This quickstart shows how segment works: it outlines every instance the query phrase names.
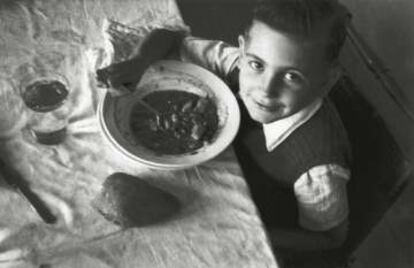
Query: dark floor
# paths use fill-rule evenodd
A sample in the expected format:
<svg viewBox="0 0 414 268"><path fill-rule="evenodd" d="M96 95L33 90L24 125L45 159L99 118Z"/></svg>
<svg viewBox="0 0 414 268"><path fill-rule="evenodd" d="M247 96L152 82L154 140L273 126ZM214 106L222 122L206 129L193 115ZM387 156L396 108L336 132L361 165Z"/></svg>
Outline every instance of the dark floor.
<svg viewBox="0 0 414 268"><path fill-rule="evenodd" d="M244 0L229 0L225 1L211 0L177 0L185 23L191 27L193 35L211 39L217 39L226 41L233 44L236 44L238 35L243 31L244 27L248 20L252 7L252 1Z"/></svg>
<svg viewBox="0 0 414 268"><path fill-rule="evenodd" d="M360 246L356 252L356 258L351 268L383 268L414 268L414 183L408 183L395 203L388 211L379 223ZM252 6L252 1L244 0L229 0L225 1L211 0L177 0L183 17L186 24L190 26L194 35L211 39L217 39L224 40L231 43L236 44L237 36L242 32Z"/></svg>

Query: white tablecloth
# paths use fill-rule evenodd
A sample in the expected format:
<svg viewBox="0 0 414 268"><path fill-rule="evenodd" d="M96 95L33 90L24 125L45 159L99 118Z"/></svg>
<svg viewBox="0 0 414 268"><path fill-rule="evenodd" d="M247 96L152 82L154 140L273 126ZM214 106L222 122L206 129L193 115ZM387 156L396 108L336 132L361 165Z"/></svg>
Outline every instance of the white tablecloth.
<svg viewBox="0 0 414 268"><path fill-rule="evenodd" d="M90 53L105 48L103 29L104 21L109 18L134 27L184 27L174 0L125 0L121 1L97 0L55 0L13 1L3 0L0 4L0 137L0 157L16 169L58 217L58 222L52 226L44 223L25 200L0 178L0 267L255 267L277 267L260 220L231 147L213 160L195 168L177 171L156 171L133 163L113 150L101 135L96 116L97 105L104 92L96 87ZM123 172L140 177L152 184L173 194L180 200L182 208L178 215L165 222L144 227L124 229L107 220L92 207L91 202L97 196L106 177L115 172ZM36 72L42 69L50 69L64 74L70 83L70 95L71 109L68 136L62 144L55 146L39 145L31 136L25 124L30 114L17 97L19 81L29 72Z"/></svg>

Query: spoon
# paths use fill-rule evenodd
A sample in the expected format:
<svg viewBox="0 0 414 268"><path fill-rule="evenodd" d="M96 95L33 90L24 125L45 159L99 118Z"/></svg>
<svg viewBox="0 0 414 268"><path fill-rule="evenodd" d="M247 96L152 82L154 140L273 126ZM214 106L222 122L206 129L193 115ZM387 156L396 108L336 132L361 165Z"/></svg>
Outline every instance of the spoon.
<svg viewBox="0 0 414 268"><path fill-rule="evenodd" d="M156 118L159 119L160 115L159 111L154 108L142 99L140 97L138 100L138 104L139 103L146 108L146 109L155 114Z"/></svg>
<svg viewBox="0 0 414 268"><path fill-rule="evenodd" d="M137 98L137 102L141 104L145 108L149 111L153 113L156 116L157 122L160 118L160 112L153 107L142 99L143 98ZM124 85L119 85L118 88L122 90L120 91L127 92L131 93L132 91Z"/></svg>

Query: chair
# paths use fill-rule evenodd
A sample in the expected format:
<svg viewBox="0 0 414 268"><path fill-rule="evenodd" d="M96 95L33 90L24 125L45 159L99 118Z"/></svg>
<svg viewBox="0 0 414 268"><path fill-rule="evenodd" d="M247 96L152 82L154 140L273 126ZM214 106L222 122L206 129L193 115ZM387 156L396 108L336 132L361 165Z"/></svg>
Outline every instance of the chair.
<svg viewBox="0 0 414 268"><path fill-rule="evenodd" d="M411 169L401 150L387 128L383 120L375 110L363 97L358 91L356 86L348 76L344 76L338 83L335 89L331 91L330 96L336 106L345 126L351 143L353 159L352 166L352 178L348 185L348 189L350 212L350 220L349 235L344 248L347 254L351 254L375 226L393 203L408 181L408 177L412 176Z"/></svg>
<svg viewBox="0 0 414 268"><path fill-rule="evenodd" d="M350 224L349 237L344 248L349 252L354 251L379 221L397 198L413 173L407 156L391 133L384 119L361 93L349 76L345 75L339 82L336 88L330 92L330 96L335 104L347 130L352 147L353 153L352 179L348 185L350 212ZM386 67L364 41L351 23L347 29L349 43L370 72L376 79L381 87L375 90L384 90L389 98L400 111L405 116L414 122L414 115L403 96L397 83L389 73Z"/></svg>

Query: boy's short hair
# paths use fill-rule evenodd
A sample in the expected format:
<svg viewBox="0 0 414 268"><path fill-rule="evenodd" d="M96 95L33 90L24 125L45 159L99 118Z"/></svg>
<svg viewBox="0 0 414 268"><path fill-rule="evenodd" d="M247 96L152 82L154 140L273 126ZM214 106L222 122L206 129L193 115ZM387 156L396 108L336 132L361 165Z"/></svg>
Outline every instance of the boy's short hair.
<svg viewBox="0 0 414 268"><path fill-rule="evenodd" d="M336 0L258 0L254 9L251 23L255 20L259 21L278 31L300 37L305 37L312 36L322 26L328 26L327 52L327 60L332 61L337 59L346 37L346 28L350 15L346 8Z"/></svg>

